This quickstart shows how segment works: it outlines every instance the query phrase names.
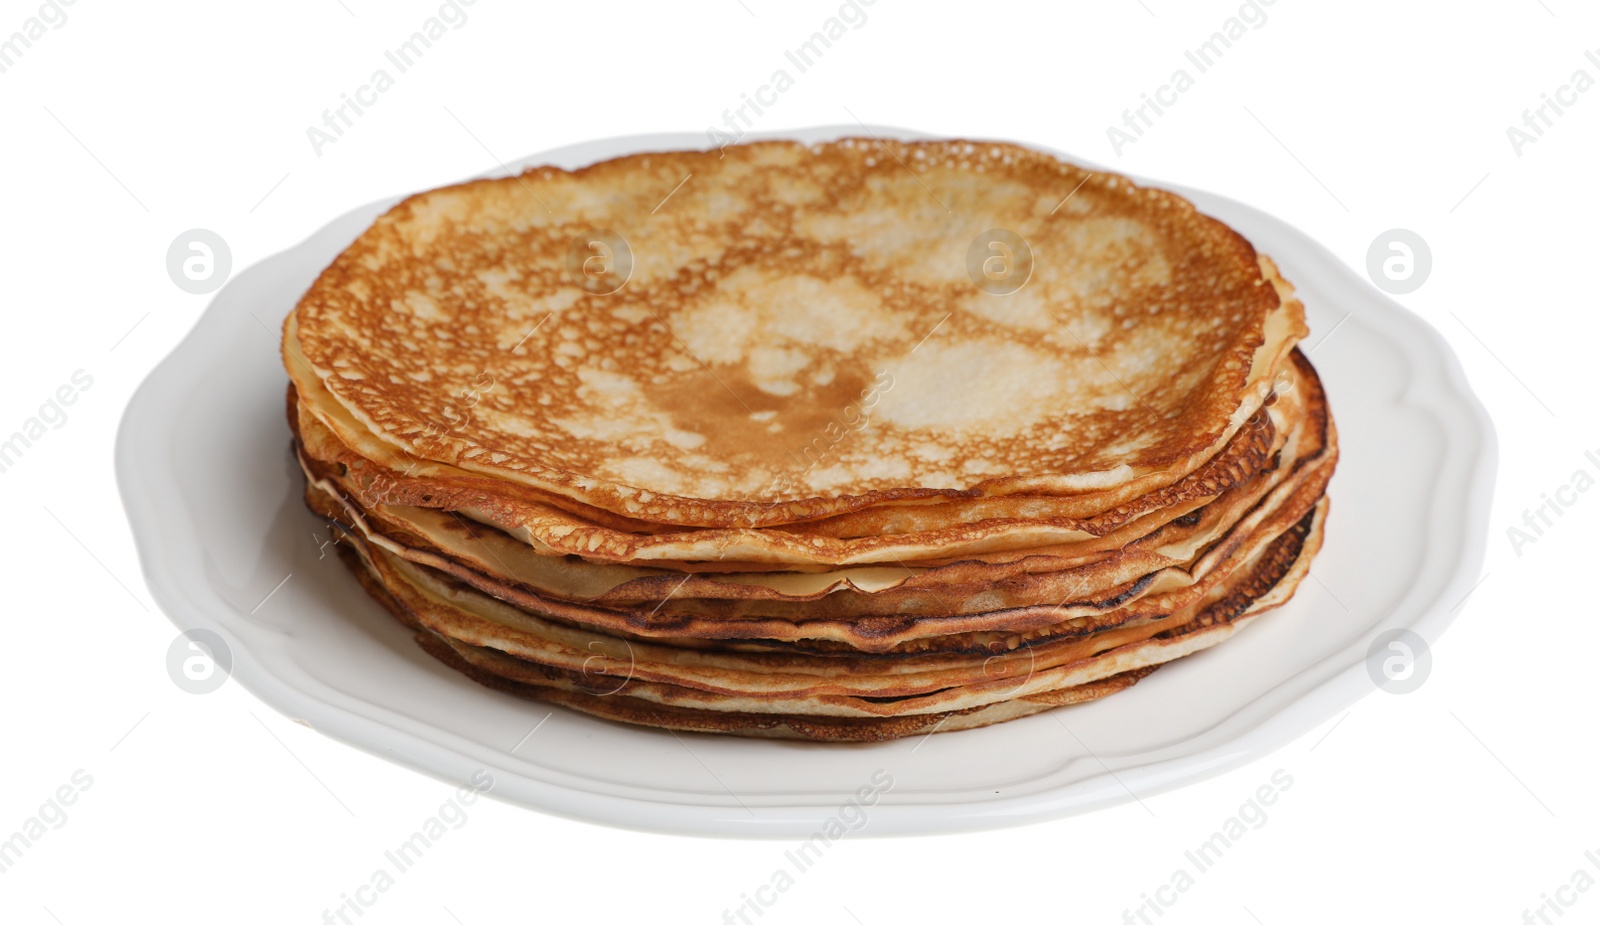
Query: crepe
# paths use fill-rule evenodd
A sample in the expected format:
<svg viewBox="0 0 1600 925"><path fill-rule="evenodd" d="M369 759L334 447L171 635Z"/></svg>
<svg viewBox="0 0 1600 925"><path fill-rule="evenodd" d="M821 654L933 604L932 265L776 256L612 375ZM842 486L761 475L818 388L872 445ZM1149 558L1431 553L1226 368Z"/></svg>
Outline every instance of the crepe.
<svg viewBox="0 0 1600 925"><path fill-rule="evenodd" d="M1290 598L1320 545L1339 443L1322 381L1296 344L1307 333L1303 307L1271 259L1179 197L1012 145L848 139L810 146L779 142L620 158L574 172L547 168L417 194L383 215L321 274L283 324L288 421L310 508L341 534L340 553L366 589L444 663L487 686L630 724L755 736L858 742L986 725L1123 691L1162 664L1211 646Z"/></svg>
<svg viewBox="0 0 1600 925"><path fill-rule="evenodd" d="M727 593L730 599L697 598L682 590L699 576L685 575L673 582L678 591L629 602L630 594L605 594L585 600L572 599L519 582L505 562L520 551L514 539L485 533L472 540L488 553L467 563L414 545L418 538L385 534L325 480L311 479L309 503L331 521L396 555L436 569L514 605L567 620L647 637L750 638L774 640L829 639L872 651L920 638L1009 627L1029 629L1073 617L1103 617L1111 607L1127 607L1150 595L1169 601L1174 595L1200 593L1210 573L1226 566L1240 549L1270 538L1304 515L1323 493L1337 455L1328 418L1323 414L1296 445L1298 453L1226 502L1214 502L1186 523L1172 522L1107 557L1055 571L1046 570L1054 557L1042 556L1003 565L967 562L925 570L914 578L870 593L827 575L788 576L829 582L828 590L791 597L750 581L752 572L700 578L701 593Z"/></svg>
<svg viewBox="0 0 1600 925"><path fill-rule="evenodd" d="M816 668L831 673L826 681L800 676L800 694L795 676L782 674L770 663L742 678L730 672L670 672L680 683L641 679L663 677L662 665L642 661L640 648L629 646L626 657L598 646L598 639L550 657L568 666L513 656L498 646L474 644L451 633L472 637L460 624L478 620L406 581L379 578L356 544L342 548L342 555L371 593L398 618L418 631L417 639L427 651L481 683L524 696L556 702L611 719L683 730L826 740L873 740L897 737L936 727L943 732L983 725L1097 697L1125 688L1160 665L1215 645L1291 596L1320 545L1326 499L1276 543L1237 586L1217 593L1205 605L1134 629L1120 638L1099 638L1072 651L1038 657L1010 655L996 667L995 659L929 668L916 685L896 676L865 676L827 656L818 658ZM839 678L870 690L840 694ZM972 683L951 688L962 672ZM739 689L741 680L756 690Z"/></svg>
<svg viewBox="0 0 1600 925"><path fill-rule="evenodd" d="M1282 298L1246 240L1176 196L1017 147L946 142L886 143L852 139L810 146L781 142L620 158L574 172L549 168L422 193L388 211L321 274L284 326L290 378L321 411L326 397L391 447L423 459L644 521L702 526L770 526L861 510L886 502L1019 494L1066 495L1166 485L1206 460L1262 403L1275 362L1306 331L1297 304ZM1015 233L1030 251L1027 285L1001 298L976 286L968 271L968 249L989 228ZM601 295L568 262L590 242L632 255L625 286ZM827 452L800 466L818 434L828 434ZM651 209L687 175L662 209Z"/></svg>

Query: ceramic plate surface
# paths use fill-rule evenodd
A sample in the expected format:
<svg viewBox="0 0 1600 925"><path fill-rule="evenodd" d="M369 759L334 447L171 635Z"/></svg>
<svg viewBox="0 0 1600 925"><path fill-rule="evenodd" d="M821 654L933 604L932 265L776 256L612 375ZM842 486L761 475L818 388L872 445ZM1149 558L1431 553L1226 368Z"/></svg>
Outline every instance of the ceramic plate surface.
<svg viewBox="0 0 1600 925"><path fill-rule="evenodd" d="M116 443L116 471L150 591L177 627L218 632L232 650L232 678L285 715L368 752L455 783L484 768L494 776L493 796L539 810L622 827L711 835L806 837L857 791L887 774L893 785L871 809L863 834L930 833L990 828L1070 815L1141 797L1220 773L1290 741L1376 689L1365 666L1369 643L1384 629L1407 628L1434 642L1480 574L1496 453L1493 429L1444 340L1305 235L1252 208L1202 192L1173 188L1271 254L1306 303L1312 334L1304 344L1326 384L1342 447L1324 548L1294 599L1219 646L1162 668L1126 692L988 728L875 744L814 744L681 734L617 725L490 691L436 662L336 563L327 529L300 502L301 477L290 455L277 331L282 320L321 269L398 198L352 211L296 247L236 275L216 296L191 333L139 388L126 411ZM553 151L507 166L513 171L546 163L571 168L630 152L709 147L706 135L684 134L604 140ZM864 133L859 125L766 136L815 141ZM902 130L872 128L879 137L924 138Z"/></svg>

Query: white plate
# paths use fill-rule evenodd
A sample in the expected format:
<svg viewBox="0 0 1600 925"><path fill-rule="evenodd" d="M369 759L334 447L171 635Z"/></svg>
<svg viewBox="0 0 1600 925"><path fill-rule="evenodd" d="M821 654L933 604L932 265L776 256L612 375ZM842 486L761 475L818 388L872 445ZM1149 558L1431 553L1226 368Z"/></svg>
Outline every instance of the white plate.
<svg viewBox="0 0 1600 925"><path fill-rule="evenodd" d="M300 246L241 272L221 290L189 336L143 383L126 411L117 442L117 474L150 590L175 624L219 632L233 651L233 678L279 711L352 745L442 779L460 782L482 767L494 775L494 796L540 810L623 827L699 834L802 837L814 832L880 770L893 778L863 832L881 834L974 830L1065 816L1183 785L1235 767L1293 739L1375 689L1364 665L1368 644L1381 630L1404 627L1435 641L1478 578L1497 451L1491 425L1442 338L1300 232L1249 207L1201 192L1175 189L1273 255L1300 293L1311 317L1313 360L1326 383L1342 444L1325 547L1295 599L1216 648L1164 667L1131 689L1102 700L982 729L876 744L811 744L670 733L613 724L489 691L433 660L365 593L322 543L329 535L300 502L300 476L289 454L277 326L320 270L395 199L343 215ZM709 147L703 134L616 138L557 150L509 166L577 166L629 152ZM862 133L861 126L837 126L781 135L809 142ZM873 128L880 137L921 138L900 130Z"/></svg>

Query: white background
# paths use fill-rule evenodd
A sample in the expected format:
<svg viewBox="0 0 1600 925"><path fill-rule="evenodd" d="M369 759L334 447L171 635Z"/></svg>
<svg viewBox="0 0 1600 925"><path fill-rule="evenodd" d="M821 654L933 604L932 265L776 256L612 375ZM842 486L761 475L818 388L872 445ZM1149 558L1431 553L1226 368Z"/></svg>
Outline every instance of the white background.
<svg viewBox="0 0 1600 925"><path fill-rule="evenodd" d="M763 916L761 922L1120 921L1280 767L1295 783L1251 832L1167 911L1161 922L1518 922L1600 850L1593 738L1600 626L1592 594L1600 492L1584 493L1544 537L1515 554L1505 531L1597 457L1595 283L1600 87L1585 94L1519 157L1506 131L1582 68L1600 78L1600 14L1577 0L1450 4L1282 0L1120 157L1106 130L1159 85L1239 7L1232 0L977 4L882 0L760 119L758 130L860 120L949 134L1035 141L1150 178L1212 190L1280 214L1363 273L1368 246L1386 228L1411 228L1432 245L1432 277L1402 301L1451 341L1500 430L1500 469L1484 580L1437 647L1429 681L1405 697L1377 693L1278 752L1203 784L1081 818L957 838L846 839ZM208 302L169 281L164 254L179 231L208 227L230 243L236 273L363 202L445 183L540 150L607 135L706 129L761 84L839 5L768 0L540 5L484 0L319 158L305 134L439 6L431 0L136 4L81 0L0 77L0 265L5 303L0 430L10 433L79 368L94 377L68 417L0 476L4 512L5 644L0 647L0 839L10 834L80 768L94 779L67 815L0 877L0 920L10 922L319 922L448 796L450 788L291 724L232 683L205 697L180 692L163 667L174 629L147 596L113 481L110 450L121 409L141 378L178 342ZM790 844L641 835L536 814L486 799L359 921L365 922L716 921L768 876ZM1600 888L1579 894L1565 921L1600 921ZM3 0L0 37L21 26L39 4Z"/></svg>

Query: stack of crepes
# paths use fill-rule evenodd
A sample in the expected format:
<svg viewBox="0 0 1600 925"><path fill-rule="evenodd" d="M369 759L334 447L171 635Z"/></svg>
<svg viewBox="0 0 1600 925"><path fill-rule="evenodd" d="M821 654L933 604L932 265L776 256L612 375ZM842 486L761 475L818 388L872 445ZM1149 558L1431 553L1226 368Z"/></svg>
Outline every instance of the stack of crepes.
<svg viewBox="0 0 1600 925"><path fill-rule="evenodd" d="M1216 644L1291 597L1320 544L1337 445L1320 381L1296 344L1308 331L1291 287L1246 240L1180 197L1009 144L858 139L811 145L778 141L623 157L574 171L552 167L420 193L385 213L322 273L284 324L290 419L310 507L344 532L339 548L363 585L438 659L484 685L618 721L681 730L826 740L870 740L975 727L1100 697L1130 686L1162 664Z"/></svg>

